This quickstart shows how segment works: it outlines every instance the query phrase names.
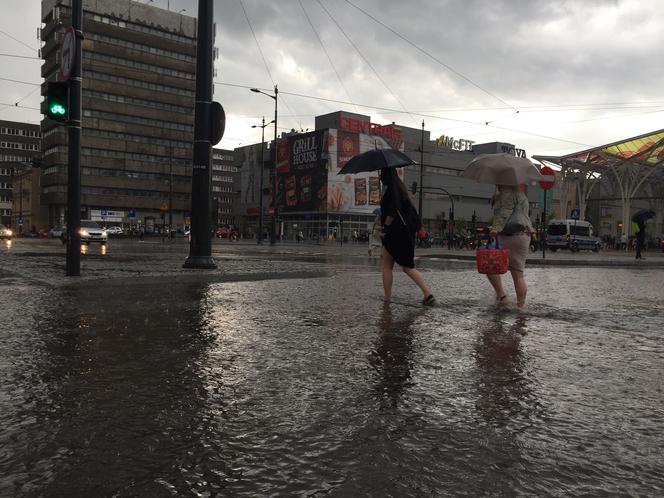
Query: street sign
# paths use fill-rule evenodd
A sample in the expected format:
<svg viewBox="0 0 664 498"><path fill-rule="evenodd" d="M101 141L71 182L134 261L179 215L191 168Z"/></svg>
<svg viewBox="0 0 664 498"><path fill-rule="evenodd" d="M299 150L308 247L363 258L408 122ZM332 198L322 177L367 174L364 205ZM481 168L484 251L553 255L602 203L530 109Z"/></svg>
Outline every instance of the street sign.
<svg viewBox="0 0 664 498"><path fill-rule="evenodd" d="M19 225L22 225L24 222L24 220L21 216L18 220Z"/></svg>
<svg viewBox="0 0 664 498"><path fill-rule="evenodd" d="M69 27L65 29L61 52L61 61L59 75L59 81L64 82L70 78L75 63L76 53L76 34L73 27Z"/></svg>
<svg viewBox="0 0 664 498"><path fill-rule="evenodd" d="M580 215L580 209L578 208L573 208L571 212L571 214L570 218L576 220L578 220Z"/></svg>
<svg viewBox="0 0 664 498"><path fill-rule="evenodd" d="M100 215L103 217L107 216L108 215L108 211L105 209L101 209L100 211Z"/></svg>
<svg viewBox="0 0 664 498"><path fill-rule="evenodd" d="M540 171L541 175L544 175L545 179L539 182L542 189L547 190L551 189L555 184L555 171L551 168L545 165Z"/></svg>
<svg viewBox="0 0 664 498"><path fill-rule="evenodd" d="M136 210L134 209L130 209L128 215L129 218L136 218Z"/></svg>

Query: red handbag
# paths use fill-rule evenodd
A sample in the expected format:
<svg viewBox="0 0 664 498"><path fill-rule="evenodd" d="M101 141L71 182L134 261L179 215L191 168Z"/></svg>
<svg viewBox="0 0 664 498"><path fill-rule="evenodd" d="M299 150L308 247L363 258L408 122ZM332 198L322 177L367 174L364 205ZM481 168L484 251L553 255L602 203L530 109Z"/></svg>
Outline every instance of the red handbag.
<svg viewBox="0 0 664 498"><path fill-rule="evenodd" d="M510 249L504 248L499 248L497 238L496 240L496 248L488 248L488 242L486 247L479 247L476 252L477 269L480 274L503 274L507 272L509 268L509 261Z"/></svg>

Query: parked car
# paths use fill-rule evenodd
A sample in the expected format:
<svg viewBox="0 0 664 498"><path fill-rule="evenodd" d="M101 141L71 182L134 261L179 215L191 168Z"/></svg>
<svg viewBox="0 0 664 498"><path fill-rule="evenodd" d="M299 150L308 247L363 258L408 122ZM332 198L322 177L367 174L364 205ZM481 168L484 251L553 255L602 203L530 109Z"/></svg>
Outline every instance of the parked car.
<svg viewBox="0 0 664 498"><path fill-rule="evenodd" d="M49 230L45 228L41 228L43 229L39 229L38 232L39 237L43 237L45 238L49 236Z"/></svg>
<svg viewBox="0 0 664 498"><path fill-rule="evenodd" d="M215 236L218 238L227 238L229 235L230 231L228 228L224 227L220 227L215 230Z"/></svg>
<svg viewBox="0 0 664 498"><path fill-rule="evenodd" d="M112 226L105 229L107 231L108 235L115 236L123 235L124 233L121 227L117 226Z"/></svg>
<svg viewBox="0 0 664 498"><path fill-rule="evenodd" d="M90 220L81 220L81 227L79 232L81 244L88 245L93 242L105 245L108 240L108 232L99 226L97 222ZM63 232L61 238L63 243L66 243L67 232Z"/></svg>
<svg viewBox="0 0 664 498"><path fill-rule="evenodd" d="M49 230L48 235L49 238L61 238L66 231L66 227L54 227Z"/></svg>
<svg viewBox="0 0 664 498"><path fill-rule="evenodd" d="M9 240L11 240L13 236L13 231L9 228L2 224L0 224L0 239Z"/></svg>

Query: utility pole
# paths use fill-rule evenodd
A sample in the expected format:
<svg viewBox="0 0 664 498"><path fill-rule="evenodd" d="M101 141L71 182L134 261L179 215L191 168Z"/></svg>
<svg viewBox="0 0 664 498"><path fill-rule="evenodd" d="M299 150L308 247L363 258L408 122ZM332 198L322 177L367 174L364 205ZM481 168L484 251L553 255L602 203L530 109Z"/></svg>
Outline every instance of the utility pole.
<svg viewBox="0 0 664 498"><path fill-rule="evenodd" d="M68 126L68 162L67 221L66 276L80 276L80 250L81 246L80 235L80 212L81 208L80 197L80 154L81 130L82 47L83 36L82 27L82 0L72 0L72 26L75 32L76 44L76 53L72 73L69 79L69 94L70 102Z"/></svg>
<svg viewBox="0 0 664 498"><path fill-rule="evenodd" d="M424 159L424 129L425 123L423 119L422 124L421 140L420 151L420 177L419 182L420 188L419 199L419 203L418 210L421 220L424 221L423 214L423 194L424 196L423 187L424 189L423 181Z"/></svg>
<svg viewBox="0 0 664 498"><path fill-rule="evenodd" d="M217 267L211 255L210 210L210 169L212 154L212 121L214 112L212 108L213 70L213 0L199 0L198 5L197 34L195 112L192 183L192 195L190 251L183 267L190 268L208 269Z"/></svg>

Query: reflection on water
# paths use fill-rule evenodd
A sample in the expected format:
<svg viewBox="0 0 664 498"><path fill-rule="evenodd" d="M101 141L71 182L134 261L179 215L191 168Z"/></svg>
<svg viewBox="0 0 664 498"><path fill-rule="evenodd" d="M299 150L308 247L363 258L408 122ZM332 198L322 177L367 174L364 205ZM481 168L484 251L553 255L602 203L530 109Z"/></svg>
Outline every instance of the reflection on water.
<svg viewBox="0 0 664 498"><path fill-rule="evenodd" d="M369 361L378 374L375 389L380 399L388 402L391 407L396 407L401 393L408 387L411 377L411 370L413 366L412 350L413 344L413 323L416 317L423 312L419 310L401 315L399 319L395 321L392 306L388 303L384 303L381 316L378 325L378 334L374 347L369 356Z"/></svg>
<svg viewBox="0 0 664 498"><path fill-rule="evenodd" d="M532 393L530 386L531 381L526 374L526 366L522 349L522 338L527 332L527 317L522 315L512 317L513 323L506 322L510 319L498 313L480 331L475 349L475 358L478 369L477 389L479 394L477 406L488 425L503 427L510 425L516 416L523 415L523 410L528 407Z"/></svg>
<svg viewBox="0 0 664 498"><path fill-rule="evenodd" d="M614 291L614 302L599 301L617 287L607 286L597 293L592 311L561 305L566 295L535 304L525 313L495 310L477 303L476 289L466 281L455 284L447 274L434 275L448 287L459 285L435 308L422 308L405 303L384 306L366 298L377 294L376 281L348 271L327 279L188 284L174 277L149 285L140 281L72 283L62 287L43 287L0 273L0 304L5 320L0 335L0 496L435 496L660 495L664 486L660 436L664 432L661 369L664 353L659 325L664 317L653 297L662 280L639 278L648 291L632 292L627 307ZM634 322L635 308L655 315Z"/></svg>
<svg viewBox="0 0 664 498"><path fill-rule="evenodd" d="M25 420L15 429L13 442L3 450L23 454L8 470L21 493L40 488L39 496L78 496L105 495L112 489L120 496L154 496L168 485L189 490L188 477L182 472L191 462L201 431L199 417L205 405L205 393L196 367L210 342L205 324L200 320L206 315L205 284L178 288L179 306L167 288L159 290L161 297L171 300L168 310L141 287L126 287L121 290L133 309L127 310L106 306L96 293L86 288L70 288L64 299L54 304L67 310L66 314L58 314L49 309L42 310L51 320L41 323L42 350L34 367L33 391L26 402L37 418L27 425ZM28 431L32 432L29 451L20 444ZM162 455L169 455L169 470L165 469ZM8 484L0 479L0 492ZM154 476L159 476L164 482L154 483Z"/></svg>

